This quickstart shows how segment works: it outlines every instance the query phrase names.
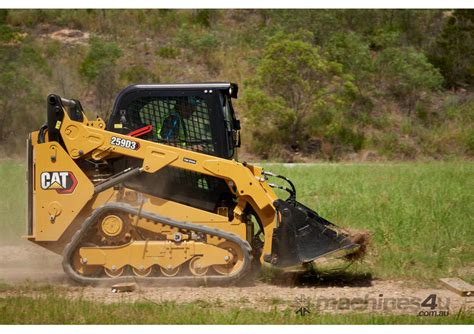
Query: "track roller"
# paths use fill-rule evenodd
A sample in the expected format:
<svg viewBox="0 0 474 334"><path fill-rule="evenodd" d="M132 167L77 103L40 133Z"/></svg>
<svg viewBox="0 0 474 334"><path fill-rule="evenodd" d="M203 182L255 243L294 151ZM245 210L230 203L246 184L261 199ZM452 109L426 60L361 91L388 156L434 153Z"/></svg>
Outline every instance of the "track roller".
<svg viewBox="0 0 474 334"><path fill-rule="evenodd" d="M195 276L205 276L208 271L209 267L205 267L203 268L199 266L198 261L198 260L202 258L201 256L195 256L189 263L189 269L191 273Z"/></svg>
<svg viewBox="0 0 474 334"><path fill-rule="evenodd" d="M172 268L167 269L169 268L160 267L160 270L163 275L167 277L173 277L177 275L180 271L180 266L176 266L178 267Z"/></svg>
<svg viewBox="0 0 474 334"><path fill-rule="evenodd" d="M106 275L112 278L116 278L122 276L125 270L124 266L123 268L113 269L104 268L104 271Z"/></svg>
<svg viewBox="0 0 474 334"><path fill-rule="evenodd" d="M137 269L133 267L132 266L132 271L135 276L142 277L146 277L150 276L153 270L153 267L150 267L146 269Z"/></svg>

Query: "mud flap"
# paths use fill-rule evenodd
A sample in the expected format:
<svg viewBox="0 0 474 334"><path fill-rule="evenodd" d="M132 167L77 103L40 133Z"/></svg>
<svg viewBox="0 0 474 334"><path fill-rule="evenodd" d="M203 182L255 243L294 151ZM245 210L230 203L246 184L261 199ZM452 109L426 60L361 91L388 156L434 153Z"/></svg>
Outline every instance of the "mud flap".
<svg viewBox="0 0 474 334"><path fill-rule="evenodd" d="M339 231L336 226L318 215L316 212L295 201L291 201L275 200L274 205L281 215L281 220L273 232L272 243L272 252L270 262L277 267L287 267L310 262L322 256L328 255L335 252L340 252L344 254L349 254L358 250L360 246L354 243L344 234Z"/></svg>

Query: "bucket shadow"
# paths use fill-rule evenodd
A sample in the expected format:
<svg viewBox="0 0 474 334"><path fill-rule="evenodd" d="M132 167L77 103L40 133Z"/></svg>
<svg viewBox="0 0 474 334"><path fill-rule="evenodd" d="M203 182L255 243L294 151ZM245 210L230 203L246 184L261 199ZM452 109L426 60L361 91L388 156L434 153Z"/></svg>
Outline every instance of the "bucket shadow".
<svg viewBox="0 0 474 334"><path fill-rule="evenodd" d="M278 275L272 279L272 283L277 285L289 287L322 287L320 288L329 287L368 287L372 286L373 275L369 272L360 273L348 272L337 272L333 273L322 274L314 273L287 273Z"/></svg>

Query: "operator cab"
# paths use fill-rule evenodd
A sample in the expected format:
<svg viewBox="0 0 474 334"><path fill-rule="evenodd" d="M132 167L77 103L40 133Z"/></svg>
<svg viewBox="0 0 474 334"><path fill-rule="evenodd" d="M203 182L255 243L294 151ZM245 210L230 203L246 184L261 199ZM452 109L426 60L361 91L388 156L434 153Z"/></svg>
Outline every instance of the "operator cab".
<svg viewBox="0 0 474 334"><path fill-rule="evenodd" d="M116 99L112 114L107 125L107 130L114 132L135 136L139 138L195 151L227 159L236 158L236 147L240 146L239 132L241 123L236 119L231 100L233 98L237 98L238 88L237 84L231 83L198 83L196 84L160 84L132 85L123 90Z"/></svg>
<svg viewBox="0 0 474 334"><path fill-rule="evenodd" d="M195 84L163 84L133 85L124 89L117 98L107 125L108 131L124 134L147 140L194 151L226 159L236 159L236 148L240 146L240 122L236 119L231 100L237 98L238 86L233 83L199 83ZM152 174L146 173L125 182L126 187L158 197L170 200L211 212L218 212L219 208L226 207L231 215L236 201L225 180L184 169L167 166ZM129 167L140 166L142 162L134 158L120 157L113 164L114 174Z"/></svg>

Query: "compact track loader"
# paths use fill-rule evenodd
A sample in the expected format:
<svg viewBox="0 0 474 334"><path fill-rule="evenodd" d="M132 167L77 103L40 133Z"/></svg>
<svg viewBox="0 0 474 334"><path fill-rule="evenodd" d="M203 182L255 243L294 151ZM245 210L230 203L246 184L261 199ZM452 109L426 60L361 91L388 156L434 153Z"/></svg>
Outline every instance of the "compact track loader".
<svg viewBox="0 0 474 334"><path fill-rule="evenodd" d="M231 100L237 98L238 86L231 83L204 83L200 84L177 84L133 85L123 90L116 99L111 116L106 123L102 119L88 120L79 101L65 99L53 94L47 97L47 123L37 131L31 133L27 142L28 173L28 206L27 239L63 256L63 268L69 277L81 283L116 282L131 279L167 283L196 283L215 284L236 282L248 274L254 262L282 268L304 267L321 257L330 255L347 256L359 252L362 246L334 225L297 201L295 187L289 179L236 159L236 150L240 145L240 124L235 116ZM288 199L279 199L272 188L288 191ZM273 184L270 179L282 181Z"/></svg>

